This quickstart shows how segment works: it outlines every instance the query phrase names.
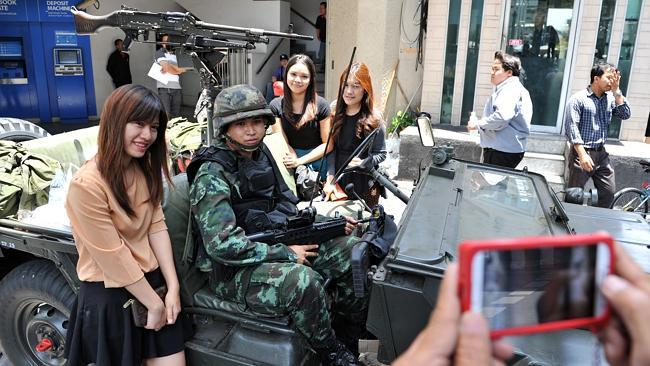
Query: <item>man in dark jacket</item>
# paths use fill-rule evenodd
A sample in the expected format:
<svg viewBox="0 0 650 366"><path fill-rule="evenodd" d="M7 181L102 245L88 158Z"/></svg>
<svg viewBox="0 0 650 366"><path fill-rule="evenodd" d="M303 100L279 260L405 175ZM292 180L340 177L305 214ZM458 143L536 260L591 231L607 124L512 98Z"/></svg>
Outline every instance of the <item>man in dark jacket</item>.
<svg viewBox="0 0 650 366"><path fill-rule="evenodd" d="M114 43L116 49L109 57L106 69L109 74L110 74L115 87L116 88L127 84L131 84L132 80L129 63L129 55L123 51L123 39L116 39Z"/></svg>

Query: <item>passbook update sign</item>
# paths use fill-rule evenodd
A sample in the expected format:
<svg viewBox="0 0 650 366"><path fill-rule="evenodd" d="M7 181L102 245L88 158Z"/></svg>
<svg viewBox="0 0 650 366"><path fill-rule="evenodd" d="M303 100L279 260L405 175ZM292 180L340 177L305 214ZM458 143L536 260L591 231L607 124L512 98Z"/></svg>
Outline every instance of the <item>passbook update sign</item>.
<svg viewBox="0 0 650 366"><path fill-rule="evenodd" d="M17 12L21 11L24 12L25 5L23 4L17 4L17 0L0 0L0 13L3 15L17 15Z"/></svg>
<svg viewBox="0 0 650 366"><path fill-rule="evenodd" d="M52 22L72 21L73 18L69 8L74 5L76 0L0 0L0 21L20 22L24 21L35 22L39 21L43 22L54 21Z"/></svg>

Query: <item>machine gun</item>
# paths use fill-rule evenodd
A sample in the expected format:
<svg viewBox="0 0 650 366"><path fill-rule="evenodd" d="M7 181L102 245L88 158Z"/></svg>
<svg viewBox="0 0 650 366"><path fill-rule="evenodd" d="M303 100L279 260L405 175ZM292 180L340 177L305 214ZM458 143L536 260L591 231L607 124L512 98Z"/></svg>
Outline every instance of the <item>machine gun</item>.
<svg viewBox="0 0 650 366"><path fill-rule="evenodd" d="M216 24L201 21L191 13L171 12L148 12L126 7L122 4L122 9L103 16L91 15L72 7L71 11L74 17L77 34L93 34L104 28L113 27L122 29L125 33L124 46L127 50L132 41L141 42L147 42L151 31L167 34L169 38L167 44L170 48L191 56L195 68L200 74L202 91L200 102L200 109L206 109L207 115L208 131L212 131L213 101L222 88L222 77L216 72L215 67L224 56L218 49L254 49L257 43L269 44L269 37L276 37L293 39L312 40L314 37L291 33L268 31L263 29L247 28ZM207 133L207 143L211 145L212 133Z"/></svg>
<svg viewBox="0 0 650 366"><path fill-rule="evenodd" d="M339 236L345 235L345 229L347 220L343 217L339 217L323 222L315 222L316 210L314 207L307 207L299 212L298 215L288 218L282 228L268 230L250 235L248 236L248 240L270 244L282 243L288 245L302 244L321 243Z"/></svg>

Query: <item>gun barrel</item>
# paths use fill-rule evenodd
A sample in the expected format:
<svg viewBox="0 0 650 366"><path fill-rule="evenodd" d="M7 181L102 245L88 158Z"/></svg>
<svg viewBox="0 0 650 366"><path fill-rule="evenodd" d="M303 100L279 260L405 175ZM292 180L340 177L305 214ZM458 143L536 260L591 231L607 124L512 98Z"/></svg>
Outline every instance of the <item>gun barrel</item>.
<svg viewBox="0 0 650 366"><path fill-rule="evenodd" d="M268 36L277 37L300 40L313 40L313 36L310 36L293 33L278 32L274 31L268 31L263 29L253 28L249 28L215 24L201 21L197 21L196 24L198 26L217 31L222 31L238 33L243 33L248 35L257 36Z"/></svg>

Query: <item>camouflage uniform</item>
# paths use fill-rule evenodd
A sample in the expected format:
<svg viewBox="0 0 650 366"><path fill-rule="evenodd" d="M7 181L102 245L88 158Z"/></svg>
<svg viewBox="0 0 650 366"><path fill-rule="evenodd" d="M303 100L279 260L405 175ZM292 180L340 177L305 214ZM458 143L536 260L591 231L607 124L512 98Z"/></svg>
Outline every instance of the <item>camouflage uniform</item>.
<svg viewBox="0 0 650 366"><path fill-rule="evenodd" d="M358 238L343 236L320 244L317 257L313 259L311 267L296 263L297 257L285 244L270 245L248 240L243 228L244 224L233 209L235 201L242 198L241 175L239 171L232 171L216 161L193 162L196 174L191 178L190 199L193 214L202 239L207 257L199 261L198 266L205 271L210 271L216 266L227 267L229 271L227 276L212 275L211 285L218 297L234 301L261 316L289 316L294 327L307 338L314 347L333 338L330 314L327 308L326 290L332 294L332 313L355 324L359 324L359 317L365 320L368 299L354 297L350 259L351 250ZM251 88L232 87L225 90L217 98L216 122L220 116L219 98L229 98L228 93L250 93ZM234 160L247 160L230 149L218 132L219 137L212 148L227 151ZM253 152L253 160L262 161L266 157L261 148ZM246 113L236 113L230 122L249 117ZM281 203L295 212L295 205L285 200ZM217 131L229 122L215 123ZM327 289L322 286L327 278L331 281ZM250 95L245 94L239 98L250 99ZM273 185L282 184L276 179ZM261 102L267 106L260 93ZM271 165L276 163L270 158Z"/></svg>

